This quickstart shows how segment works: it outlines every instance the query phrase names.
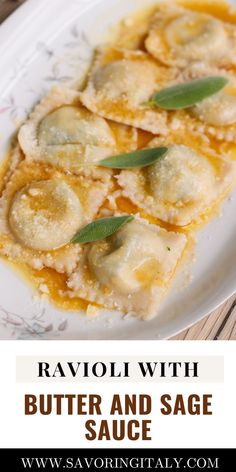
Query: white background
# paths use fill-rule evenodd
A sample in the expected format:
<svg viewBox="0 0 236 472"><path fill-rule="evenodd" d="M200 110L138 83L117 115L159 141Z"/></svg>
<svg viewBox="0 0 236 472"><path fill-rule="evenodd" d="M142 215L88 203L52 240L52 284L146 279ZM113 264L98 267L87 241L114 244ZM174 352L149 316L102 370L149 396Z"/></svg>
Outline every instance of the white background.
<svg viewBox="0 0 236 472"><path fill-rule="evenodd" d="M44 342L1 342L0 347L1 384L0 393L0 447L28 447L70 447L74 448L89 447L138 447L197 447L235 447L236 397L236 382L235 365L236 343L232 342L169 342L113 342L78 342L74 341ZM155 356L155 361L158 356L196 356L205 356L224 355L225 361L225 383L192 383L182 382L174 383L126 382L106 382L102 379L92 383L79 383L72 382L54 383L47 380L43 383L16 383L16 356L33 356L38 356L39 360L47 361L47 355L57 356L60 362L60 356L76 356L79 362L79 357L97 356L98 361L100 356L123 356L124 362L128 356L139 356L140 362L144 356ZM84 422L89 418L76 416L24 416L24 397L26 393L32 394L45 393L94 393L102 395L104 418L108 418L109 406L114 393L124 394L141 393L151 395L153 400L152 425L152 441L144 442L140 441L136 442L124 441L120 443L112 441L89 442L85 438ZM213 394L213 416L200 417L196 416L161 416L160 411L159 397L164 393L179 394Z"/></svg>

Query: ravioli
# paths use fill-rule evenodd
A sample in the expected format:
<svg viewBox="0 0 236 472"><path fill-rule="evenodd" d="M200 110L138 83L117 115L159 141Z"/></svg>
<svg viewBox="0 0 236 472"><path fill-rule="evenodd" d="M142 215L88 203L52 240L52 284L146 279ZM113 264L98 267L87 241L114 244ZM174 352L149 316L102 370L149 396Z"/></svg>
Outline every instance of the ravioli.
<svg viewBox="0 0 236 472"><path fill-rule="evenodd" d="M175 76L174 72L160 66L145 53L140 51L131 51L120 49L109 49L105 51L98 52L97 56L88 81L87 86L80 96L83 104L90 110L99 115L117 122L136 127L154 134L167 134L167 113L149 108L144 104L152 97L153 93L164 87Z"/></svg>
<svg viewBox="0 0 236 472"><path fill-rule="evenodd" d="M207 127L206 131L216 135L223 135L225 140L227 140L227 135L231 136L231 140L236 140L236 79L231 73L224 73L229 82L224 89L212 96L200 102L190 109L190 114L202 122ZM211 70L210 76L213 75Z"/></svg>
<svg viewBox="0 0 236 472"><path fill-rule="evenodd" d="M233 25L222 21L210 15L200 12L196 12L174 5L162 5L157 12L146 40L145 45L148 52L159 61L166 65L184 68L192 62L202 63L211 65L224 66L235 65L236 39Z"/></svg>
<svg viewBox="0 0 236 472"><path fill-rule="evenodd" d="M103 118L93 114L83 107L79 100L79 93L74 90L58 86L53 88L45 98L38 104L28 120L20 129L18 138L22 149L28 161L39 161L59 168L65 171L78 175L82 174L91 177L105 179L109 178L111 171L102 171L94 166L96 162L104 158L119 152L126 152L137 149L137 131L130 127L109 123Z"/></svg>
<svg viewBox="0 0 236 472"><path fill-rule="evenodd" d="M234 143L236 139L236 78L231 72L221 71L207 67L200 68L196 65L188 68L177 78L176 83L182 83L191 81L193 79L200 79L205 77L218 76L222 76L227 78L229 83L219 92L189 108L169 112L168 119L168 126L169 130L184 134L189 133L193 133L215 139L220 142L224 141L230 143Z"/></svg>
<svg viewBox="0 0 236 472"><path fill-rule="evenodd" d="M167 231L157 226L151 225L144 220L137 218L126 225L110 238L88 245L84 252L83 256L76 269L68 281L69 290L66 295L72 297L78 296L87 300L103 306L108 309L113 309L127 313L146 319L150 319L156 316L160 303L169 286L187 243L187 239L185 235Z"/></svg>
<svg viewBox="0 0 236 472"><path fill-rule="evenodd" d="M79 259L81 250L79 246L71 245L70 241L80 227L93 219L106 198L110 186L109 182L94 181L82 176L70 176L38 163L31 164L24 160L19 165L6 187L0 200L0 254L6 256L10 259L25 263L34 268L40 270L44 267L50 267L59 272L69 274L75 267Z"/></svg>
<svg viewBox="0 0 236 472"><path fill-rule="evenodd" d="M166 155L158 160L151 166L133 171L125 170L120 173L117 177L117 181L123 190L123 195L128 198L136 205L150 215L170 224L182 227L196 221L217 202L225 197L229 193L236 181L236 163L228 161L222 158L206 155L203 150L200 152L188 146L181 144L177 144L167 140L163 142L169 149ZM160 144L160 139L156 138L149 143L149 147L158 147Z"/></svg>

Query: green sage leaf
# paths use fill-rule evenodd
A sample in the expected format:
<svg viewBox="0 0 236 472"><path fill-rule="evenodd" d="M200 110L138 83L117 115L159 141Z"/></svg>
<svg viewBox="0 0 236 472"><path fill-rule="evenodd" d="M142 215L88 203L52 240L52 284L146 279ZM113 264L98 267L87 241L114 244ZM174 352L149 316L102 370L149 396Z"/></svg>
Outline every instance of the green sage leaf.
<svg viewBox="0 0 236 472"><path fill-rule="evenodd" d="M174 110L187 108L192 106L215 94L224 88L229 82L227 78L219 76L214 76L201 79L193 80L192 81L177 85L164 89L159 92L154 94L150 102L147 103L147 105L154 106L164 109L169 110Z"/></svg>
<svg viewBox="0 0 236 472"><path fill-rule="evenodd" d="M105 218L99 219L89 224L83 228L75 235L71 241L72 244L81 243L87 243L94 242L105 239L113 234L119 230L123 226L134 219L134 217L130 215L126 215L126 216Z"/></svg>
<svg viewBox="0 0 236 472"><path fill-rule="evenodd" d="M164 156L169 149L165 147L161 147L159 148L153 148L141 150L130 153L114 156L104 159L98 163L99 166L116 169L122 169L141 168L149 166L154 163L160 158Z"/></svg>

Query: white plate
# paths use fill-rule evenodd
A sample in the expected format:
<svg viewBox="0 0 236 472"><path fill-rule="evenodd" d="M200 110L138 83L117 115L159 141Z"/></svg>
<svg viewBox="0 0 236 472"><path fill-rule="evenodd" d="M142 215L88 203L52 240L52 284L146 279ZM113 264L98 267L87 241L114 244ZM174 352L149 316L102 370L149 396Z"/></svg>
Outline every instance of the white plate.
<svg viewBox="0 0 236 472"><path fill-rule="evenodd" d="M161 339L168 338L199 320L215 308L236 291L236 247L235 243L236 221L236 192L232 197L225 203L222 217L214 221L198 235L197 254L197 262L192 265L193 281L188 287L180 291L173 288L160 312L159 317L150 322L144 322L134 319L124 319L119 315L112 313L105 313L97 319L87 320L83 314L62 312L39 300L13 270L0 260L0 339ZM153 0L69 0L29 0L0 27L0 52L1 64L0 87L0 159L4 157L10 138L21 121L40 97L54 84L58 82L71 81L82 76L89 62L93 48L104 40L104 33L121 18L138 9L158 2Z"/></svg>

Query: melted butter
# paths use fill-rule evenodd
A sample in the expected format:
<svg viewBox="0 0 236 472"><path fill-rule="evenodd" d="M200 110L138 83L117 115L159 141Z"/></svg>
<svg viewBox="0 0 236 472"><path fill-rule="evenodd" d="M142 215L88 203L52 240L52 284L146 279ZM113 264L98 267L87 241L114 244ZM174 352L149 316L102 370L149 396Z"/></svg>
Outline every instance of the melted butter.
<svg viewBox="0 0 236 472"><path fill-rule="evenodd" d="M136 213L139 211L138 207L134 204L127 198L123 197L119 197L116 201L117 205L119 209L119 210L125 213ZM118 189L118 186L117 187Z"/></svg>
<svg viewBox="0 0 236 472"><path fill-rule="evenodd" d="M119 197L116 202L119 210L126 213L139 214L141 218L146 219L150 224L157 225L166 230L177 233L182 233L189 237L194 233L200 230L216 218L220 216L221 205L224 198L228 195L229 191L227 190L224 196L219 199L215 204L208 209L201 215L199 216L197 220L187 225L182 227L178 226L165 222L161 220L156 217L149 215L144 211L140 209L135 205L127 198L123 197Z"/></svg>
<svg viewBox="0 0 236 472"><path fill-rule="evenodd" d="M7 174L9 170L10 164L10 151L9 151L0 162L0 196L4 188L7 178Z"/></svg>
<svg viewBox="0 0 236 472"><path fill-rule="evenodd" d="M144 147L148 145L148 144L153 138L153 134L150 134L152 133L140 129L139 131L138 129L138 149L144 148Z"/></svg>
<svg viewBox="0 0 236 472"><path fill-rule="evenodd" d="M186 233L186 229L187 227L184 228L167 223L157 218L147 214L147 213L140 209L127 198L123 197L119 197L116 201L118 207L120 211L127 213L130 213L135 214L139 213L142 218L147 220L150 224L157 225L169 231L177 232L182 233ZM189 231L190 233L190 228Z"/></svg>
<svg viewBox="0 0 236 472"><path fill-rule="evenodd" d="M221 0L183 0L177 0L176 4L177 3L182 6L190 9L194 11L207 13L216 17L224 21L232 23L236 23L236 10L225 1Z"/></svg>
<svg viewBox="0 0 236 472"><path fill-rule="evenodd" d="M46 284L48 291L47 297L52 301L54 305L61 309L71 311L78 311L82 310L86 311L87 308L90 303L80 298L72 298L63 295L63 291L68 291L67 282L67 276L63 274L60 274L51 269L45 268L39 272L30 268L31 279L34 285L40 287L41 284Z"/></svg>
<svg viewBox="0 0 236 472"><path fill-rule="evenodd" d="M81 310L86 310L89 304L91 304L79 298L71 298L62 294L63 291L68 290L66 283L67 279L66 275L57 273L55 270L45 268L45 269L38 271L18 262L13 262L6 258L3 259L16 269L19 273L27 282L29 284L40 291L40 287L43 283L47 286L48 292L46 295L53 303L56 307L66 310L76 311ZM11 179L10 198L14 196L16 192L29 183L35 181L56 177L55 169L39 164L29 165L25 163L19 167L21 167L23 171L15 173L14 177ZM48 203L39 195L29 200L36 209L38 208L42 209L42 206L48 209ZM72 176L65 177L65 180L68 180L70 184L75 190L78 185L78 180ZM4 177L8 169L8 163L4 161L4 164L2 168L1 178L0 182L4 181ZM0 240L0 246L7 244L9 237L1 235ZM52 254L59 255L65 251L63 247L51 252ZM37 253L34 254L36 257Z"/></svg>
<svg viewBox="0 0 236 472"><path fill-rule="evenodd" d="M44 192L38 191L38 195L29 193L31 192L27 192L23 195L26 196L27 202L28 205L31 210L35 212L41 212L49 218L55 214L58 214L63 212L65 208L63 207L58 206L58 202L53 200L49 201L48 202L48 197Z"/></svg>
<svg viewBox="0 0 236 472"><path fill-rule="evenodd" d="M156 10L155 6L151 7L140 10L131 16L124 19L114 28L113 33L113 43L118 47L130 49L136 49L145 50L144 46L144 42L150 21L152 18Z"/></svg>
<svg viewBox="0 0 236 472"><path fill-rule="evenodd" d="M67 282L67 276L63 274L60 274L53 270L48 268L45 268L40 271L35 270L24 264L8 261L10 260L4 257L4 261L12 268L19 273L19 274L33 289L37 288L37 292L42 293L39 288L44 284L47 288L47 293L43 294L53 303L53 305L63 310L72 311L86 311L89 305L93 304L84 300L78 297L72 298L63 295L63 291L68 291Z"/></svg>
<svg viewBox="0 0 236 472"><path fill-rule="evenodd" d="M0 168L0 193L2 192L4 185L4 178L7 172L9 164L8 163L8 156L5 158L4 159L2 163L1 161Z"/></svg>
<svg viewBox="0 0 236 472"><path fill-rule="evenodd" d="M106 53L103 56L102 65L105 65L111 62L116 61L123 59L124 55L122 51L118 49L112 48L110 49L108 49Z"/></svg>

